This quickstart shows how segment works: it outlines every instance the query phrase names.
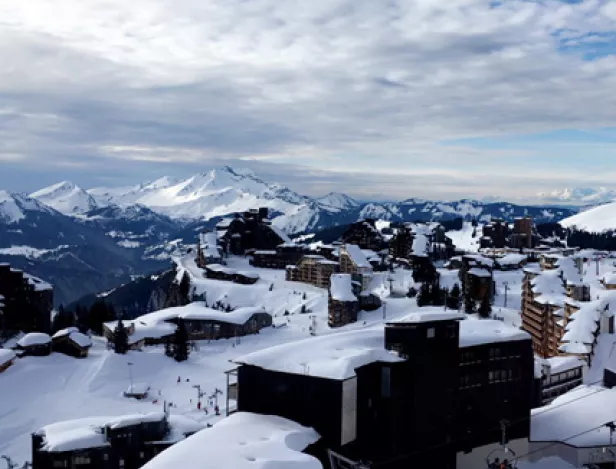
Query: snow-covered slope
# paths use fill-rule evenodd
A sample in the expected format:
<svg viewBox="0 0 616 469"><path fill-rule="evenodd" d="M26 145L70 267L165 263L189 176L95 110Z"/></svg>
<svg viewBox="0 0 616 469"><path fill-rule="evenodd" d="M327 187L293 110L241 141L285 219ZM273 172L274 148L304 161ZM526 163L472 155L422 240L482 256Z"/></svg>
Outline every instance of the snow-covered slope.
<svg viewBox="0 0 616 469"><path fill-rule="evenodd" d="M28 196L46 205L51 207L60 212L67 215L84 213L97 207L97 204L93 197L85 191L71 182L65 181L39 190Z"/></svg>
<svg viewBox="0 0 616 469"><path fill-rule="evenodd" d="M616 230L616 202L601 205L579 213L571 217L565 219L560 222L561 225L565 227L571 227L575 226L579 229L582 229L591 232L601 232L609 230Z"/></svg>
<svg viewBox="0 0 616 469"><path fill-rule="evenodd" d="M616 199L616 190L603 187L597 188L569 188L547 192L541 192L536 195L545 203L560 204L587 205L595 205L610 202Z"/></svg>
<svg viewBox="0 0 616 469"><path fill-rule="evenodd" d="M34 212L53 213L52 209L40 203L35 200L19 194L12 194L2 190L0 190L0 224L14 224L26 218L26 213L30 211Z"/></svg>
<svg viewBox="0 0 616 469"><path fill-rule="evenodd" d="M297 194L285 187L267 183L246 171L236 171L227 167L192 176L187 179L178 181L167 177L161 178L151 183L123 189L98 188L88 191L100 202L119 205L134 204L141 204L157 212L174 218L195 219L208 219L261 206L265 206L276 212L286 212L308 201L308 199Z"/></svg>

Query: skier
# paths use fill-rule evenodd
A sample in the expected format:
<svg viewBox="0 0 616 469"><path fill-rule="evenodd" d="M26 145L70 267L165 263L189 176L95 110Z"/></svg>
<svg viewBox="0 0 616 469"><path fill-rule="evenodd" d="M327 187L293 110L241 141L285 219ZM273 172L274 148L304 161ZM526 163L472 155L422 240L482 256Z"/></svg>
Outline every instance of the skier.
<svg viewBox="0 0 616 469"><path fill-rule="evenodd" d="M181 378L182 377L178 376L177 381L177 383L180 383L181 382Z"/></svg>

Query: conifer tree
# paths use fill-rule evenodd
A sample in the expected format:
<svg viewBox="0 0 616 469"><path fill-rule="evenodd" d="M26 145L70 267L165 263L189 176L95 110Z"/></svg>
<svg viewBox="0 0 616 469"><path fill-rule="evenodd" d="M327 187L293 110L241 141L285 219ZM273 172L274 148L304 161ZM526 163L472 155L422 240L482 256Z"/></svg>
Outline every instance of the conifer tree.
<svg viewBox="0 0 616 469"><path fill-rule="evenodd" d="M187 360L190 352L187 330L183 319L181 317L178 321L177 327L174 335L173 346L173 356L176 361L181 362Z"/></svg>
<svg viewBox="0 0 616 469"><path fill-rule="evenodd" d="M190 291L191 285L190 278L187 272L184 272L179 286L180 300L183 306L190 302Z"/></svg>
<svg viewBox="0 0 616 469"><path fill-rule="evenodd" d="M478 310L478 315L483 318L489 318L491 314L492 310L489 296L485 295L480 304L480 306Z"/></svg>
<svg viewBox="0 0 616 469"><path fill-rule="evenodd" d="M450 309L457 310L460 308L461 298L461 291L459 286L456 282L452 288L447 297L447 308Z"/></svg>
<svg viewBox="0 0 616 469"><path fill-rule="evenodd" d="M417 306L421 307L426 306L430 304L431 296L430 284L426 283L422 283L416 300L417 302Z"/></svg>
<svg viewBox="0 0 616 469"><path fill-rule="evenodd" d="M121 319L120 319L114 331L113 337L114 341L114 352L118 354L125 354L128 350L128 334L126 329Z"/></svg>
<svg viewBox="0 0 616 469"><path fill-rule="evenodd" d="M476 304L474 299L469 295L465 295L464 298L464 309L467 314L472 314L476 312Z"/></svg>
<svg viewBox="0 0 616 469"><path fill-rule="evenodd" d="M407 293L407 298L413 298L417 296L418 292L416 288L412 287L410 287Z"/></svg>

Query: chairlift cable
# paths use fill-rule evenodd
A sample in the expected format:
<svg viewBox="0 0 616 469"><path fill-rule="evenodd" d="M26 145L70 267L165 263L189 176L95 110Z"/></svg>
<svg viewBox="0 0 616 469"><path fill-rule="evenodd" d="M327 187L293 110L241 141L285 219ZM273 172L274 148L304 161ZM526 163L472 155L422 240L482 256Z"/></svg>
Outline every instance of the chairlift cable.
<svg viewBox="0 0 616 469"><path fill-rule="evenodd" d="M612 388L602 388L593 392L554 406L549 405L549 407L543 411L532 414L528 417L524 417L510 422L509 426L514 425L529 420L533 417L549 412L592 396L601 392L611 389ZM414 452L405 454L383 461L373 464L377 467L380 465L392 463L410 456L428 451L439 449L448 446L454 442L460 442L464 440L460 438L458 439L453 439L446 443L438 444L423 450L419 450ZM500 423L499 426L486 430L482 433L488 433L496 431L501 428ZM597 381L585 384L590 386L602 383L603 379ZM599 428L605 425L603 424L597 428ZM571 439L579 435L568 438ZM595 430L595 429L587 431L589 432Z"/></svg>

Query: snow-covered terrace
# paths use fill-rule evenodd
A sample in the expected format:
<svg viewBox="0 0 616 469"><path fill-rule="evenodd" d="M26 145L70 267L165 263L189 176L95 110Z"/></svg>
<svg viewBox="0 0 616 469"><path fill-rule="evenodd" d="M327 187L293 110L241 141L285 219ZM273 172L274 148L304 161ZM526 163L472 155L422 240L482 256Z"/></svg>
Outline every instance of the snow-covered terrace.
<svg viewBox="0 0 616 469"><path fill-rule="evenodd" d="M469 347L491 343L504 342L510 342L524 340L530 340L531 336L526 332L522 330L506 324L502 321L485 319L486 320L467 320L460 321L459 342L459 347Z"/></svg>
<svg viewBox="0 0 616 469"><path fill-rule="evenodd" d="M469 269L468 274L474 276L479 277L488 278L492 276L491 272L487 270L487 269L474 267L474 268Z"/></svg>
<svg viewBox="0 0 616 469"><path fill-rule="evenodd" d="M301 452L320 439L320 435L313 430L281 417L238 412L218 422L211 428L202 431L166 450L144 465L142 469L168 469L173 468L194 469L323 469L321 464L316 458Z"/></svg>
<svg viewBox="0 0 616 469"><path fill-rule="evenodd" d="M128 415L113 417L93 417L60 422L45 426L35 433L44 437L43 449L49 452L62 452L108 446L104 433L103 428L118 429L142 423L161 421L164 417L164 413L160 412L153 413ZM168 442L175 442L184 439L186 434L197 432L203 428L202 424L182 415L171 415L168 420L171 430L163 441Z"/></svg>
<svg viewBox="0 0 616 469"><path fill-rule="evenodd" d="M232 361L238 364L251 365L274 371L296 374L316 376L336 380L345 380L356 376L355 370L360 367L375 362L399 362L403 360L396 355L384 349L384 330L382 325L369 328L320 336L300 341L276 346L236 358Z"/></svg>

